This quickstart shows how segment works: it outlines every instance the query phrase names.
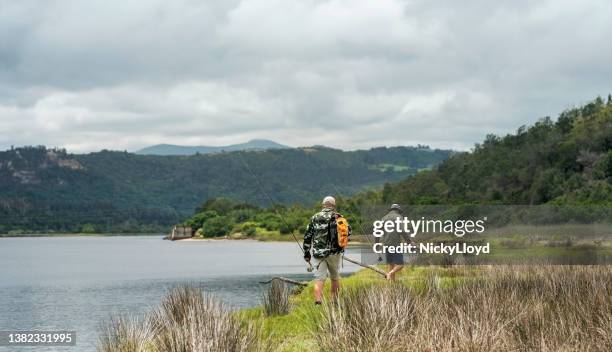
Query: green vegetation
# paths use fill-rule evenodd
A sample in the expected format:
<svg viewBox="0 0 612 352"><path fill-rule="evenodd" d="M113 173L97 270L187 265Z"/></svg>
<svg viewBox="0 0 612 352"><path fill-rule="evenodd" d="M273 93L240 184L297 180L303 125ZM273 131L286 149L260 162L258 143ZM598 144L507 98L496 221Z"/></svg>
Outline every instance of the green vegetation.
<svg viewBox="0 0 612 352"><path fill-rule="evenodd" d="M459 153L443 162L434 170L422 172L401 182L386 185L382 195L386 203L393 202L405 204L460 204L467 203L490 204L612 204L612 102L605 104L601 97L583 106L562 112L554 123L548 116L530 127L521 126L515 134L501 137L490 134L482 144L477 144L471 153Z"/></svg>
<svg viewBox="0 0 612 352"><path fill-rule="evenodd" d="M319 199L321 194L339 194L349 195L371 188L381 187L384 182L398 181L413 173L416 169L437 164L449 156L451 151L435 150L420 146L385 148L345 152L323 147L232 152L189 156L170 156L138 155L125 152L104 151L82 155L68 154L65 150L40 147L15 148L0 153L0 233L15 232L72 232L91 231L111 233L155 232L168 231L169 227L191 215L200 202L222 196L261 206L268 206L273 203L307 205ZM370 166L383 164L398 165L394 170L380 170ZM211 223L217 234L227 231Z"/></svg>
<svg viewBox="0 0 612 352"><path fill-rule="evenodd" d="M318 201L310 207L295 205L291 206L275 205L264 208L237 202L224 198L210 199L199 207L191 218L182 223L196 229L196 237L208 238L221 237L227 237L235 239L242 239L247 238L261 240L293 240L292 233L300 237L314 212L321 210ZM355 229L362 229L361 210L365 205L379 203L380 192L369 191L361 194L357 197L344 198L340 197L335 198L339 206L338 211L351 220L351 226Z"/></svg>

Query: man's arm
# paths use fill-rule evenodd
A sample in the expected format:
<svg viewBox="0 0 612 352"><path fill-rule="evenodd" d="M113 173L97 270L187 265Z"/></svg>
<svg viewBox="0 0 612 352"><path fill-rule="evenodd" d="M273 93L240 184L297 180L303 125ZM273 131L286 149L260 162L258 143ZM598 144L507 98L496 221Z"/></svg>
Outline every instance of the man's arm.
<svg viewBox="0 0 612 352"><path fill-rule="evenodd" d="M304 253L304 258L310 258L310 252L312 245L312 241L314 234L314 228L312 218L310 222L307 226L306 231L304 235L303 247Z"/></svg>

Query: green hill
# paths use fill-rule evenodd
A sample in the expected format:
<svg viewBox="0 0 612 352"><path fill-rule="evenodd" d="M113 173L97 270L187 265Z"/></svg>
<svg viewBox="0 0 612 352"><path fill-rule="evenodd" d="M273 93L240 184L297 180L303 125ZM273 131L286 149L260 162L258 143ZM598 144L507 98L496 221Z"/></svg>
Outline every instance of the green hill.
<svg viewBox="0 0 612 352"><path fill-rule="evenodd" d="M0 152L0 233L25 231L94 232L128 232L159 231L191 215L194 209L209 198L226 197L258 205L281 204L310 204L326 194L339 194L350 195L369 188L381 187L385 182L398 181L420 169L433 167L450 155L450 151L430 149L426 147L397 147L345 152L340 150L321 147L232 152L189 156L170 156L138 155L125 152L104 151L82 155L69 154L64 150L51 150L44 147L26 147Z"/></svg>
<svg viewBox="0 0 612 352"><path fill-rule="evenodd" d="M421 172L398 183L385 185L383 196L385 203L396 202L406 204L448 204L467 203L490 204L612 204L612 100L610 96L605 104L601 97L581 107L570 109L561 113L555 122L547 116L530 127L520 127L516 133L501 137L490 134L482 144L477 144L472 152L455 154L433 170Z"/></svg>

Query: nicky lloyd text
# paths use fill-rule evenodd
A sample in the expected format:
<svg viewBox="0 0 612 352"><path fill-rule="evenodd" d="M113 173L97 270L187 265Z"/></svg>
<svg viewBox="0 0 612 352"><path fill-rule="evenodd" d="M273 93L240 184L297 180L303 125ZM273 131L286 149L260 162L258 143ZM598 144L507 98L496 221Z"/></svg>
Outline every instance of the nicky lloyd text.
<svg viewBox="0 0 612 352"><path fill-rule="evenodd" d="M387 246L381 243L377 243L373 245L373 251L378 254L388 253L411 254L446 254L450 255L457 254L474 254L472 255L486 254L490 254L490 242L483 245L473 245L465 243L454 243L450 244L440 243L428 243L404 243L394 246Z"/></svg>

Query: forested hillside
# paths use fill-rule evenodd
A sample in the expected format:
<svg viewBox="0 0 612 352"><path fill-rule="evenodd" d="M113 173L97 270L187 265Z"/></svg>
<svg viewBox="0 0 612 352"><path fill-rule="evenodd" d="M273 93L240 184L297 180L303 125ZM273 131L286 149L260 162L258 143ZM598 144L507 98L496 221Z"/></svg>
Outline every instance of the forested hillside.
<svg viewBox="0 0 612 352"><path fill-rule="evenodd" d="M134 232L163 230L193 213L194 209L209 198L226 197L257 205L282 204L310 204L326 194L340 194L349 195L370 188L379 187L386 182L397 181L421 169L430 168L448 157L451 151L434 150L424 147L377 148L365 151L344 151L322 147L233 152L190 156L157 156L105 151L81 155L68 154L63 150L51 150L44 147L29 147L0 152L0 233L36 231Z"/></svg>
<svg viewBox="0 0 612 352"><path fill-rule="evenodd" d="M542 119L530 127L520 127L516 133L501 137L490 134L482 144L477 144L472 152L457 154L440 164L437 169L422 172L401 182L386 184L382 197L387 202L396 202L406 204L451 204L464 203L497 204L541 204L545 203L568 204L612 204L612 100L609 96L606 103L600 98L579 108L570 109L561 113L556 121L549 118Z"/></svg>

